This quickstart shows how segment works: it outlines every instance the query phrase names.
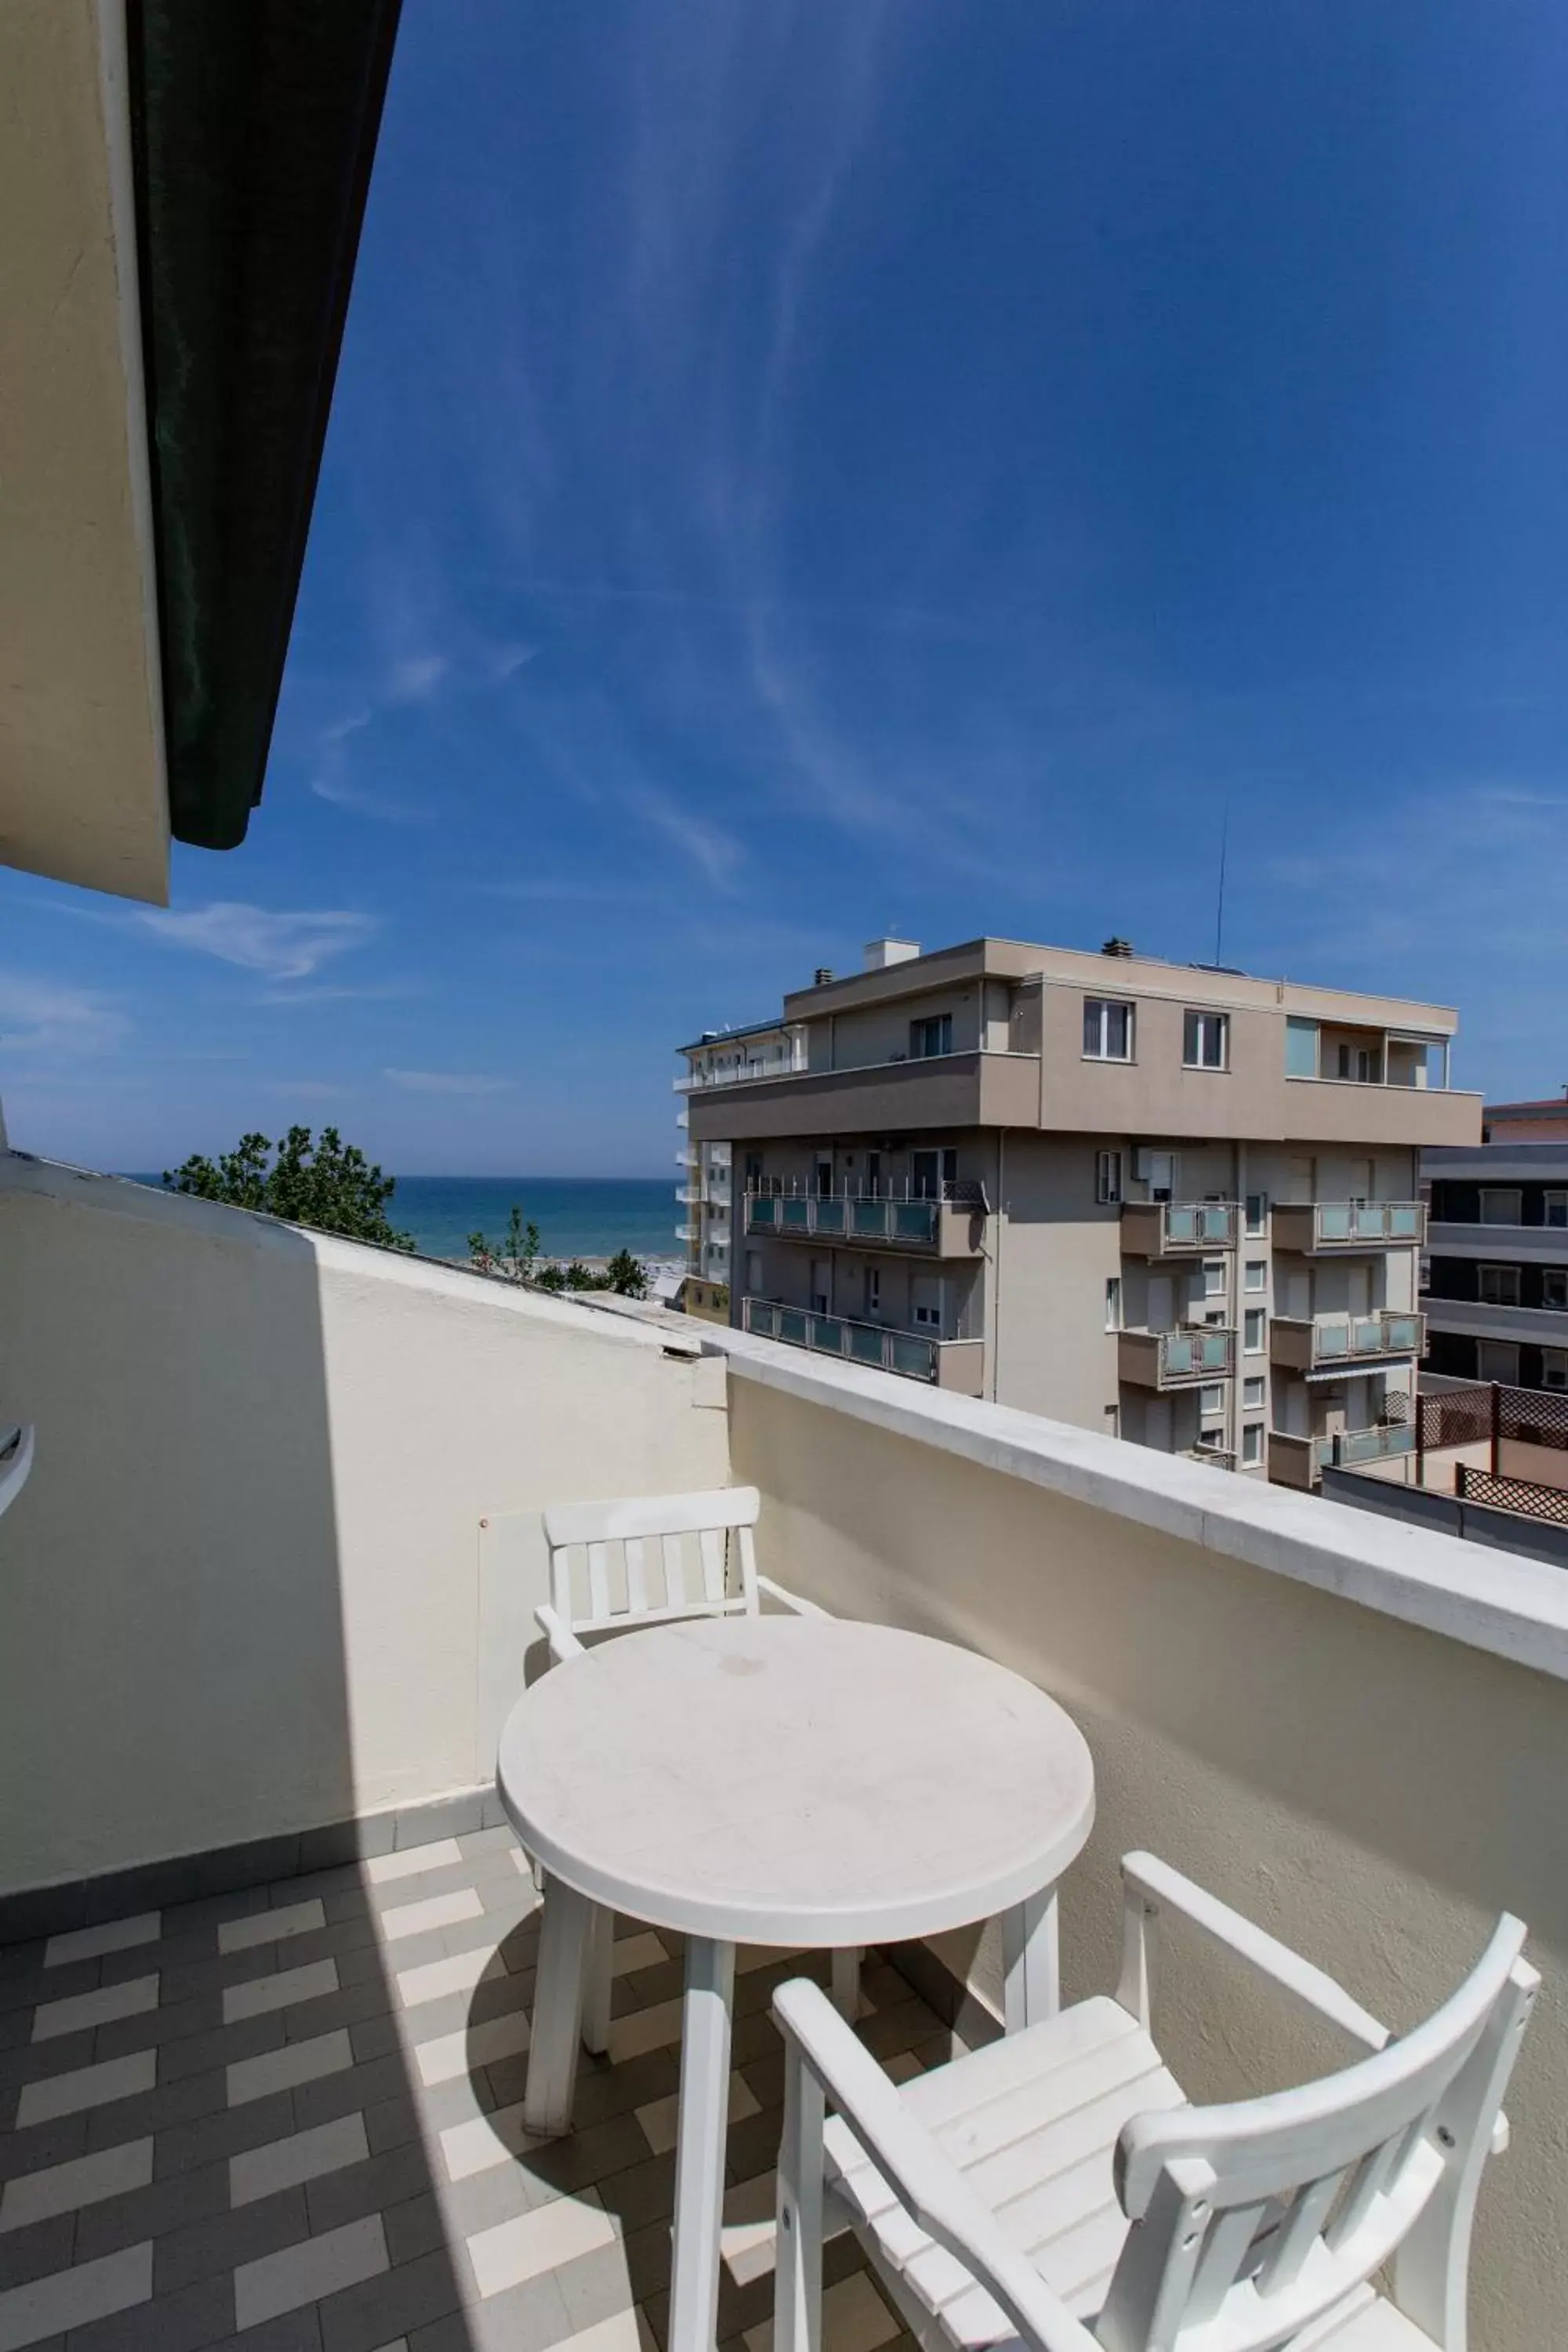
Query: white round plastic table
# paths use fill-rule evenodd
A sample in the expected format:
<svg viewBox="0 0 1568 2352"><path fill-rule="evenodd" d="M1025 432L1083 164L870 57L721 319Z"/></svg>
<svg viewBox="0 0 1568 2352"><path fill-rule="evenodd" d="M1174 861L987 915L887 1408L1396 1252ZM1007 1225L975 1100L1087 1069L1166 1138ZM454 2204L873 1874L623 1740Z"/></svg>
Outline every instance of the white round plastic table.
<svg viewBox="0 0 1568 2352"><path fill-rule="evenodd" d="M1081 1733L1055 1701L1014 1673L962 1648L894 1628L842 1620L780 1616L689 1621L626 1634L552 1668L518 1701L500 1735L497 1787L521 1843L548 1874L524 2121L534 2131L568 2129L582 2029L584 1961L601 1921L617 1911L687 1937L670 2337L685 2352L715 2344L735 1945L843 1948L920 1937L1003 1914L1007 2031L1054 2013L1058 2004L1055 1883L1086 1843L1094 1814L1092 1763Z"/></svg>

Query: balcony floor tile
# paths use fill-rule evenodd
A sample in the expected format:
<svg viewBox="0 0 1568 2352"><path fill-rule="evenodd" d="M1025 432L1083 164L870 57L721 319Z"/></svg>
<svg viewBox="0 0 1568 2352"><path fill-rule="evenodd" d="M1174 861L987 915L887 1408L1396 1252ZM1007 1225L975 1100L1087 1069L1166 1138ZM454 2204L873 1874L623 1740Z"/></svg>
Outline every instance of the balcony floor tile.
<svg viewBox="0 0 1568 2352"><path fill-rule="evenodd" d="M618 1922L612 2057L583 2060L574 2132L552 2143L526 2142L517 2126L540 1922L530 1875L507 1829L461 1830L434 1819L428 1846L99 1925L0 1954L14 2070L20 2078L0 2106L0 2176L11 2188L0 2237L0 2342L17 2352L69 2342L86 2352L174 2351L238 2342L262 2352L666 2352L673 2128L679 2059L680 1938ZM770 2332L772 2163L781 2130L782 2055L766 2006L773 1983L795 1969L822 1977L826 1958L743 1954L736 2021L721 2343L754 2352ZM887 1965L869 1958L861 2035L898 2078L947 2053L945 2029ZM848 2239L829 2247L825 2352L910 2347Z"/></svg>

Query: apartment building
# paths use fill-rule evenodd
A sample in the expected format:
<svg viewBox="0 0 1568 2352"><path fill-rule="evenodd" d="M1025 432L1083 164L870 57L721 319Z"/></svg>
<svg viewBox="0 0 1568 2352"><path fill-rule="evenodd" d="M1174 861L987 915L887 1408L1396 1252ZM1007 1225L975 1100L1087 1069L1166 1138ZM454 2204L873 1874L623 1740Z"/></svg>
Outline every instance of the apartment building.
<svg viewBox="0 0 1568 2352"><path fill-rule="evenodd" d="M679 1213L675 1231L686 1252L686 1269L679 1297L686 1312L726 1324L731 1318L732 1200L731 1144L722 1137L700 1139L692 1136L685 1102L677 1114L683 1139L676 1158L682 1175L676 1194ZM688 1068L674 1083L683 1097L710 1087L763 1081L788 1074L802 1064L805 1036L783 1022L767 1022L704 1033L697 1042L680 1048Z"/></svg>
<svg viewBox="0 0 1568 2352"><path fill-rule="evenodd" d="M1423 1300L1429 1333L1428 1367L1436 1372L1530 1390L1568 1390L1568 1130L1556 1140L1514 1140L1514 1132L1489 1108L1482 1117L1494 1139L1473 1150L1433 1149L1423 1156L1423 1179L1429 1191L1429 1250ZM1551 1104L1500 1108L1551 1110Z"/></svg>
<svg viewBox="0 0 1568 2352"><path fill-rule="evenodd" d="M1483 1113L1483 1143L1555 1141L1568 1147L1568 1087L1564 1087L1556 1097L1488 1105Z"/></svg>
<svg viewBox="0 0 1568 2352"><path fill-rule="evenodd" d="M1424 1229L1416 1166L1425 1147L1478 1142L1481 1101L1449 1087L1452 1011L1139 958L1120 940L1098 954L984 938L926 954L913 941L876 940L855 976L826 973L784 1001L773 1071L687 1082L690 1150L727 1145L731 1165L730 1320L759 1334L1298 1486L1314 1486L1325 1460L1369 1460L1410 1444L1410 1401L1425 1339L1416 1272Z"/></svg>

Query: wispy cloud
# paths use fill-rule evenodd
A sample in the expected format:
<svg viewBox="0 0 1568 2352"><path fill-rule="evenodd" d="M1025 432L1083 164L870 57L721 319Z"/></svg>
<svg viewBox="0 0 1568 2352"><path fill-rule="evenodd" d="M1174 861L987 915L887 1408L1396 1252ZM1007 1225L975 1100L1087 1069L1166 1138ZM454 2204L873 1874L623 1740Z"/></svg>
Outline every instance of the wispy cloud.
<svg viewBox="0 0 1568 2352"><path fill-rule="evenodd" d="M392 1083L409 1092L448 1097L481 1097L494 1095L510 1089L516 1082L509 1077L486 1075L426 1071L389 1067L383 1074Z"/></svg>
<svg viewBox="0 0 1568 2352"><path fill-rule="evenodd" d="M644 788L633 803L643 819L672 843L703 875L715 888L731 888L744 856L742 845L706 818L679 805L668 794L652 788Z"/></svg>
<svg viewBox="0 0 1568 2352"><path fill-rule="evenodd" d="M242 902L217 902L203 908L182 910L136 909L130 921L174 945L192 949L279 982L307 978L328 961L364 943L375 927L372 917L346 910L295 911L274 910Z"/></svg>
<svg viewBox="0 0 1568 2352"><path fill-rule="evenodd" d="M0 1043L9 1051L67 1056L99 1055L117 1047L130 1026L120 1003L102 992L16 971L0 971Z"/></svg>

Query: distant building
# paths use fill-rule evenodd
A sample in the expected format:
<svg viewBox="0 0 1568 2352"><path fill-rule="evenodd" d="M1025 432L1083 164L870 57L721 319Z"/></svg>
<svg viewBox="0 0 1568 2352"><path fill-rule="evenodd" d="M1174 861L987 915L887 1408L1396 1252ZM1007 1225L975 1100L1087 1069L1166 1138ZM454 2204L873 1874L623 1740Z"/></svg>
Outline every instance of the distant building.
<svg viewBox="0 0 1568 2352"><path fill-rule="evenodd" d="M1568 1142L1568 1087L1558 1097L1489 1106L1483 1110L1483 1143Z"/></svg>
<svg viewBox="0 0 1568 2352"><path fill-rule="evenodd" d="M1493 1140L1477 1149L1431 1149L1423 1155L1422 1172L1431 1194L1425 1297L1429 1336L1428 1368L1435 1372L1535 1391L1568 1389L1568 1103L1489 1107L1482 1116ZM1511 1113L1548 1114L1562 1111L1553 1140L1518 1139Z"/></svg>
<svg viewBox="0 0 1568 2352"><path fill-rule="evenodd" d="M688 1109L683 1102L677 1122L685 1132L677 1159L682 1174L677 1195L680 1212L675 1233L686 1250L686 1268L679 1300L687 1312L728 1324L731 1318L731 1146L723 1138L697 1143L689 1134ZM704 1033L696 1043L680 1048L689 1066L675 1087L682 1095L781 1076L796 1066L802 1046L795 1034L781 1022Z"/></svg>
<svg viewBox="0 0 1568 2352"><path fill-rule="evenodd" d="M863 971L791 993L775 1025L703 1039L688 1053L688 1247L705 1274L722 1229L731 1320L754 1332L1297 1486L1313 1486L1325 1460L1376 1458L1408 1446L1416 1362L1425 1345L1416 1276L1423 1225L1415 1166L1422 1147L1479 1140L1480 1097L1448 1090L1453 1012L1138 958L1119 940L1097 954L984 938L926 955L911 941L873 941ZM727 1162L722 1224L706 1214L707 1154Z"/></svg>

